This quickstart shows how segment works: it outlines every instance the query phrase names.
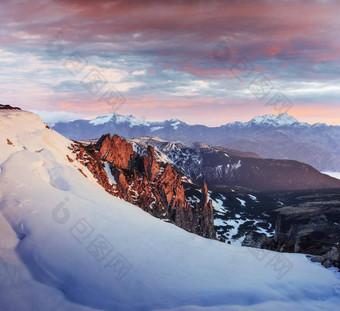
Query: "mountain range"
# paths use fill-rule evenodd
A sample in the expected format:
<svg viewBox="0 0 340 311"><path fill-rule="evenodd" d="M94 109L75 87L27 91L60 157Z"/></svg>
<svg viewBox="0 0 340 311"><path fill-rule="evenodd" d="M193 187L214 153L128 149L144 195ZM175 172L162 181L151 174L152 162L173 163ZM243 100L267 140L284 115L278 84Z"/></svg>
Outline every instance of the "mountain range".
<svg viewBox="0 0 340 311"><path fill-rule="evenodd" d="M256 117L247 122L233 122L217 127L209 127L202 125L191 125L176 119L167 120L162 122L155 122L139 120L132 116L126 116L113 113L90 120L77 120L69 122L59 122L53 125L53 129L71 139L80 140L98 138L105 133L116 134L128 138L133 138L145 136L154 136L171 141L184 143L189 142L202 142L210 145L223 147L241 151L255 153L264 158L296 160L310 165L321 171L340 171L340 126L332 126L321 123L311 124L300 122L292 116L285 113L277 115L268 114Z"/></svg>

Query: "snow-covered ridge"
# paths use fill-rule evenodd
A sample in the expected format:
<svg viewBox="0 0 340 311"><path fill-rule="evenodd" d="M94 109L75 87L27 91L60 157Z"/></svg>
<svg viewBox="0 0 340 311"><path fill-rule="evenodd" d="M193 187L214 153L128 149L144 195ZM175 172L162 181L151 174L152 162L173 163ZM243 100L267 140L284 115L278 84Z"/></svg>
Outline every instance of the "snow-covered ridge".
<svg viewBox="0 0 340 311"><path fill-rule="evenodd" d="M92 125L103 125L112 122L116 124L121 124L125 123L129 125L129 127L135 127L142 126L151 127L150 131L155 131L163 129L165 125L165 123L169 123L171 127L175 130L178 129L179 124L183 124L185 123L177 119L173 119L162 122L154 122L142 120L138 119L131 115L122 115L115 113L111 113L113 114L102 115L90 120L88 120L88 123Z"/></svg>
<svg viewBox="0 0 340 311"><path fill-rule="evenodd" d="M88 122L93 125L100 125L105 124L111 122L115 122L116 124L127 123L131 127L139 126L143 126L152 127L151 132L163 129L165 126L165 124L170 124L173 130L177 130L179 125L185 123L177 119L173 119L157 122L155 122L140 120L131 115L127 116L114 113L106 115L99 116L93 119ZM292 125L299 126L311 126L309 123L299 122L296 118L292 116L287 113L282 113L278 115L271 114L267 114L262 116L257 116L253 118L247 122L242 122L238 121L227 123L226 126L237 126L242 127L255 125L260 126L271 126L275 127L292 126ZM313 126L320 126L325 125L321 123L318 123Z"/></svg>
<svg viewBox="0 0 340 311"><path fill-rule="evenodd" d="M294 117L286 113L282 113L278 115L268 114L267 114L263 116L259 116L255 117L248 122L250 124L263 125L284 126L291 125L295 123L298 123L298 120Z"/></svg>
<svg viewBox="0 0 340 311"><path fill-rule="evenodd" d="M107 115L99 116L94 119L90 120L89 123L90 124L95 125L99 125L107 123L113 118L114 114L109 114Z"/></svg>
<svg viewBox="0 0 340 311"><path fill-rule="evenodd" d="M130 124L130 127L139 126L141 125L146 126L150 126L150 122L137 119L133 116L131 115L127 116L114 113L110 114L99 116L89 121L89 124L96 125L102 125L110 122L111 121L116 123L117 124L126 123Z"/></svg>
<svg viewBox="0 0 340 311"><path fill-rule="evenodd" d="M301 122L298 121L295 117L290 115L287 113L283 113L276 115L272 114L268 114L261 116L257 116L251 119L250 121L246 122L240 122L238 121L229 123L225 126L232 127L241 127L258 126L269 127L267 126L276 127L297 126L301 126L310 127L311 125L307 123Z"/></svg>
<svg viewBox="0 0 340 311"><path fill-rule="evenodd" d="M146 126L150 126L151 123L150 122L137 119L133 116L132 115L126 116L116 114L115 116L116 118L116 122L117 124L124 123L129 123L130 125L130 127L138 126L142 125Z"/></svg>

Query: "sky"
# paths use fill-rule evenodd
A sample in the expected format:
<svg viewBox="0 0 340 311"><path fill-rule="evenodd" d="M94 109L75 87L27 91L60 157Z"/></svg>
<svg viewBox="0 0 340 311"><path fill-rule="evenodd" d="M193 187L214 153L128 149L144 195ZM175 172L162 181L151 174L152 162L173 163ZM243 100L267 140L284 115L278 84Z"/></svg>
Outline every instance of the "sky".
<svg viewBox="0 0 340 311"><path fill-rule="evenodd" d="M90 118L114 112L134 116L143 120L154 121L176 118L191 124L204 124L210 126L218 126L235 120L246 121L257 115L287 112L301 121L312 123L321 122L340 125L340 17L340 1L284 1L264 0L196 1L106 1L74 0L52 1L11 1L1 0L0 6L0 104L19 106L23 109L37 112L50 121Z"/></svg>

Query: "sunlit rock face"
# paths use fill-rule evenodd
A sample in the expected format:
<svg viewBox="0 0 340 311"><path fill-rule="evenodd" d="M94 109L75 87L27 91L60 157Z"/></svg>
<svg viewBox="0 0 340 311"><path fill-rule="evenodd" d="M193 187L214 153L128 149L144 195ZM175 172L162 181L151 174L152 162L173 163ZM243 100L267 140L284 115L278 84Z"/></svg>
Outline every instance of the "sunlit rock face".
<svg viewBox="0 0 340 311"><path fill-rule="evenodd" d="M76 154L79 161L83 163L92 173L96 178L99 184L104 187L106 191L125 200L138 206L155 217L171 222L187 231L195 233L205 237L215 239L213 208L212 201L208 199L208 189L206 183L203 183L201 201L192 206L187 200L182 182L182 177L174 168L170 163L160 163L156 160L154 147L148 146L146 154L142 155L134 151L132 145L117 135L112 136L108 134L101 137L94 145L92 144L86 146L79 143L74 143L73 150Z"/></svg>

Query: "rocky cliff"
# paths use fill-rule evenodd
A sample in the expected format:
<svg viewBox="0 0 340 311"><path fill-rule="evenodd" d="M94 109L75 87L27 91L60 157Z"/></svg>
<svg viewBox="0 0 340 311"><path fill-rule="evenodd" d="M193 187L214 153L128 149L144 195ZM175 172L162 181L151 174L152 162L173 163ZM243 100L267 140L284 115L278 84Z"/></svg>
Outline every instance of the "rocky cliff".
<svg viewBox="0 0 340 311"><path fill-rule="evenodd" d="M326 265L324 266L332 265L340 268L340 247L339 243L340 229L340 190L336 189L327 189L325 190L314 190L291 192L280 193L276 195L283 206L268 213L276 216L275 229L275 233L273 237L263 239L261 245L262 248L283 252L292 252L308 254L312 256L316 256L314 260ZM256 239L260 242L263 237Z"/></svg>
<svg viewBox="0 0 340 311"><path fill-rule="evenodd" d="M168 163L158 163L156 160L154 147L148 146L146 155L142 155L134 151L132 145L117 135L112 137L108 134L103 136L94 144L84 145L76 141L72 147L73 152L77 154L77 159L90 170L97 180L100 185L108 192L138 206L155 217L163 219L172 223L190 232L195 233L208 238L215 238L213 210L212 200L208 200L208 189L204 181L201 192L201 200L193 206L187 200L182 182L182 176Z"/></svg>

